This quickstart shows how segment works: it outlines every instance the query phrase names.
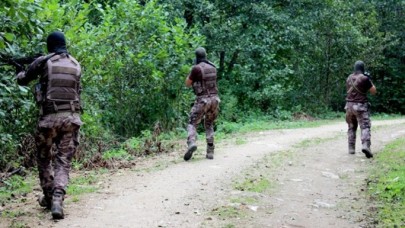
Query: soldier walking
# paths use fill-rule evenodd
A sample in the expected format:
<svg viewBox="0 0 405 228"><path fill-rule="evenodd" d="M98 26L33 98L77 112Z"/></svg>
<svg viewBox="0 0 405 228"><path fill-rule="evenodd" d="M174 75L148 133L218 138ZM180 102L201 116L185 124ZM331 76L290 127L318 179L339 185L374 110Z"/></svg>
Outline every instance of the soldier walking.
<svg viewBox="0 0 405 228"><path fill-rule="evenodd" d="M196 97L196 99L190 113L189 122L187 129L188 133L188 137L187 141L188 149L184 156L184 160L187 161L191 159L192 155L197 149L196 142L197 132L196 128L203 118L204 120L204 125L206 133L207 150L206 157L208 159L214 159L214 122L218 116L220 99L218 95L217 80L217 73L216 66L206 59L207 54L205 48L200 47L195 50L196 57L196 61L190 73L187 77L185 83L188 88L192 86Z"/></svg>
<svg viewBox="0 0 405 228"><path fill-rule="evenodd" d="M347 96L346 97L346 104L345 108L346 112L346 121L348 125L348 144L349 154L355 154L356 132L358 125L360 125L361 133L362 151L367 158L372 158L373 155L370 149L371 143L371 132L370 134L371 123L369 109L369 105L367 97L367 92L369 92L373 95L375 95L377 91L376 88L369 77L365 75L365 66L363 61L356 61L354 67L354 72L350 75L348 77L346 81Z"/></svg>
<svg viewBox="0 0 405 228"><path fill-rule="evenodd" d="M17 76L17 82L21 85L26 85L30 82L39 78L39 83L35 85L36 91L36 101L40 110L39 118L35 135L36 147L36 152L40 183L43 192L43 196L39 198L39 204L51 210L53 219L64 219L63 206L63 202L69 178L69 173L71 166L71 161L74 154L79 143L79 128L83 124L80 118L81 107L80 102L80 98L81 86L80 82L81 74L81 68L76 59L67 52L65 36L60 32L53 32L47 38L47 43L48 55L37 58L28 68L26 72L24 71L19 72ZM56 145L56 149L55 153L50 153L54 143Z"/></svg>

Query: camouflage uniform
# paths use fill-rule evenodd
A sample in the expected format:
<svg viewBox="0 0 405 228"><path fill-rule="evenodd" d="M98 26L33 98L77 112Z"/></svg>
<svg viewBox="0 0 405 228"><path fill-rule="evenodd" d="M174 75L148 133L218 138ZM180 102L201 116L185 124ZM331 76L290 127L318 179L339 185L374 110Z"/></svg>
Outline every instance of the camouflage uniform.
<svg viewBox="0 0 405 228"><path fill-rule="evenodd" d="M192 86L196 96L196 100L191 110L188 126L187 125L188 136L187 140L188 148L187 152L184 156L184 160L188 160L192 157L192 153L197 149L196 143L197 135L197 126L204 117L204 125L206 133L207 151L206 158L213 159L214 149L214 122L218 116L220 99L218 95L217 78L217 73L215 65L206 60L206 52L204 48L198 48L196 51L196 64L192 69L187 79L188 81Z"/></svg>
<svg viewBox="0 0 405 228"><path fill-rule="evenodd" d="M69 173L71 166L71 160L76 151L76 149L79 144L79 130L82 123L78 113L65 112L61 112L40 117L36 132L37 159L40 182L42 188L45 194L50 194L55 189L61 189L65 191L69 178ZM55 142L56 148L55 154L52 154L52 147Z"/></svg>
<svg viewBox="0 0 405 228"><path fill-rule="evenodd" d="M17 82L21 85L28 85L29 82L39 78L39 82L36 86L36 100L40 110L40 115L35 135L37 154L36 152L39 174L40 184L44 194L39 200L40 205L51 209L52 215L54 219L60 219L64 217L63 210L63 201L69 179L69 174L72 159L79 144L79 130L82 123L79 112L81 111L80 103L81 83L80 85L81 71L80 64L66 51L66 42L63 33L59 32L53 32L48 36L47 43L49 55L40 57L31 64L26 72L20 72L17 76ZM55 143L56 151L52 154L52 148Z"/></svg>
<svg viewBox="0 0 405 228"><path fill-rule="evenodd" d="M355 71L353 74L349 75L346 81L347 96L346 97L346 104L345 108L346 112L346 121L348 125L348 146L350 155L355 153L356 135L356 131L359 124L360 126L361 132L362 152L365 153L366 157L370 158L373 156L370 150L371 142L371 135L370 131L371 125L368 100L367 97L367 93L373 85L369 77L368 77L363 74L364 70L364 63L361 61L357 61L355 64Z"/></svg>
<svg viewBox="0 0 405 228"><path fill-rule="evenodd" d="M348 125L348 139L349 147L355 148L356 140L356 131L359 124L361 131L361 139L362 145L367 145L365 146L370 147L371 143L371 130L370 132L371 124L370 117L367 103L363 103L347 102L345 107L346 113L346 121Z"/></svg>
<svg viewBox="0 0 405 228"><path fill-rule="evenodd" d="M188 143L190 144L191 142L195 143L197 135L196 127L201 121L204 117L204 125L206 132L206 138L207 144L214 144L214 122L218 116L219 108L219 104L220 100L218 96L213 96L211 97L198 97L195 102L191 110L190 114L189 123L187 128L188 134Z"/></svg>

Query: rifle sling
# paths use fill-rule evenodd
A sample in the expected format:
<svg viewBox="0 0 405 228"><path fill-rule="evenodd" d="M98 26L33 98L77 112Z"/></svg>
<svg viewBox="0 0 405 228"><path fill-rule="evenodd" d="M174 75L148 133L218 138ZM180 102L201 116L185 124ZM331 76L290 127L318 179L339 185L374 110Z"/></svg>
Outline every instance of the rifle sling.
<svg viewBox="0 0 405 228"><path fill-rule="evenodd" d="M351 86L347 92L349 95L353 90L354 89L361 94L365 95L367 93L362 92L355 86L355 82L357 82L358 78L353 81L351 78L349 79L350 83Z"/></svg>

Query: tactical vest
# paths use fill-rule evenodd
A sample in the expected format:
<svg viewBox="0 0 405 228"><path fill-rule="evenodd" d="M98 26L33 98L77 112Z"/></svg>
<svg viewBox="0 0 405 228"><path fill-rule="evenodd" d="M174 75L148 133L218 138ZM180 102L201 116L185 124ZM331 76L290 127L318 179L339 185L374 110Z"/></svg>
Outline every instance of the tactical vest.
<svg viewBox="0 0 405 228"><path fill-rule="evenodd" d="M193 82L193 87L194 93L198 96L207 96L216 95L218 94L217 81L217 73L216 68L212 66L209 64L202 62L195 66L200 68L202 75L202 80L200 81Z"/></svg>
<svg viewBox="0 0 405 228"><path fill-rule="evenodd" d="M42 110L44 114L70 111L73 112L80 112L80 86L81 68L79 63L72 56L65 54L60 54L47 57L49 58L46 63L46 70L44 98L43 103Z"/></svg>

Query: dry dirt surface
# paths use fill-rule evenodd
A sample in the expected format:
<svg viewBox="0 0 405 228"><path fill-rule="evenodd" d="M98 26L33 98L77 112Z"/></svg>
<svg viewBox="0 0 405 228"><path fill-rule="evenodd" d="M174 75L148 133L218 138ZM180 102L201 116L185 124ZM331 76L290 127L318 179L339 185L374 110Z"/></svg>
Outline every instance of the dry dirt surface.
<svg viewBox="0 0 405 228"><path fill-rule="evenodd" d="M349 155L347 151L346 124L342 122L311 128L266 131L236 136L217 145L214 160L205 160L205 146L201 144L190 162L182 161L183 152L175 152L139 162L133 170L120 170L108 178L103 179L103 187L96 192L82 196L78 202L70 202L65 205L65 219L55 222L51 220L51 216L40 209L33 200L31 209L43 214L42 220L35 219L23 221L31 227L371 227L370 218L367 218L368 203L365 198L364 190L369 167L373 165L373 159L366 159L360 148L359 135L355 155ZM372 132L372 151L376 154L388 142L405 135L405 118L395 120L373 121ZM240 187L245 180L259 180L267 180L267 188L261 191L249 191ZM2 224L9 224L7 219Z"/></svg>

